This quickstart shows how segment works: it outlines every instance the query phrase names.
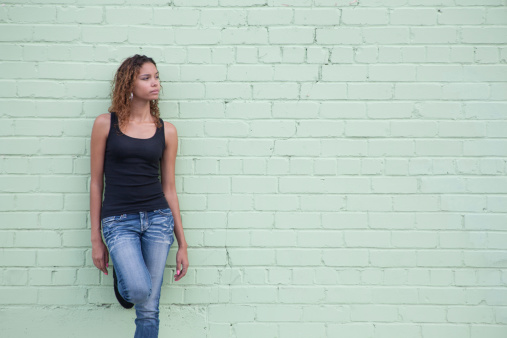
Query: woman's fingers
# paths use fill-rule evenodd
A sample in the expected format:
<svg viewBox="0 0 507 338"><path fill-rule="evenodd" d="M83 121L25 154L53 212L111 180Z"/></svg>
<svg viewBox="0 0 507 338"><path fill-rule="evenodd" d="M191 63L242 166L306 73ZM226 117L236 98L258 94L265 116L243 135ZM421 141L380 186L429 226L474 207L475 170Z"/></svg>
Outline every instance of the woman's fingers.
<svg viewBox="0 0 507 338"><path fill-rule="evenodd" d="M184 264L183 260L181 260L177 262L176 266L177 272L175 276L174 274L175 280L176 281L178 281L185 276L188 270L188 263ZM178 269L181 267L181 270Z"/></svg>
<svg viewBox="0 0 507 338"><path fill-rule="evenodd" d="M93 260L96 267L107 275L108 273L106 266L106 264L104 258L98 258Z"/></svg>
<svg viewBox="0 0 507 338"><path fill-rule="evenodd" d="M93 246L92 251L92 258L94 263L97 268L107 275L108 274L107 267L108 267L109 255L108 251L104 244L102 242Z"/></svg>

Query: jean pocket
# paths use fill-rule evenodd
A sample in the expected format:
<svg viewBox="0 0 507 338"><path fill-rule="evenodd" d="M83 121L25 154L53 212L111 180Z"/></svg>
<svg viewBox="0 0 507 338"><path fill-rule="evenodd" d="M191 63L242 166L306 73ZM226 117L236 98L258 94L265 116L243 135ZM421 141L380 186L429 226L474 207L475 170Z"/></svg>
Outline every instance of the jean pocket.
<svg viewBox="0 0 507 338"><path fill-rule="evenodd" d="M153 210L157 213L164 216L172 216L172 212L170 208L166 208L162 209L159 209Z"/></svg>
<svg viewBox="0 0 507 338"><path fill-rule="evenodd" d="M105 227L109 227L111 226L122 219L126 217L126 214L121 214L123 215L115 216L109 216L102 219L101 222L103 228Z"/></svg>

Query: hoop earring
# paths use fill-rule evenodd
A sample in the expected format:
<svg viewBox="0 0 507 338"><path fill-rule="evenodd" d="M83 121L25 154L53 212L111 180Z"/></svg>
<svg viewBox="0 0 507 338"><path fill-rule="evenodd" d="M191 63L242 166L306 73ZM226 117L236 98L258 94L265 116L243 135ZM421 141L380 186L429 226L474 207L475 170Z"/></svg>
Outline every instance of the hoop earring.
<svg viewBox="0 0 507 338"><path fill-rule="evenodd" d="M130 100L134 99L133 98L133 93L131 91Z"/></svg>

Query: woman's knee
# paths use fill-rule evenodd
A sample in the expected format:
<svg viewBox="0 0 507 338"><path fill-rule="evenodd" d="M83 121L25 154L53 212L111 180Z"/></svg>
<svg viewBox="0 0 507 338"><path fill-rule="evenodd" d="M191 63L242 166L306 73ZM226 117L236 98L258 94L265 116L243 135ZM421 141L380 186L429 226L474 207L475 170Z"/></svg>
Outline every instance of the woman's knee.
<svg viewBox="0 0 507 338"><path fill-rule="evenodd" d="M151 295L152 291L151 287L139 285L137 285L132 287L126 292L127 294L125 299L130 302L136 304L145 302Z"/></svg>

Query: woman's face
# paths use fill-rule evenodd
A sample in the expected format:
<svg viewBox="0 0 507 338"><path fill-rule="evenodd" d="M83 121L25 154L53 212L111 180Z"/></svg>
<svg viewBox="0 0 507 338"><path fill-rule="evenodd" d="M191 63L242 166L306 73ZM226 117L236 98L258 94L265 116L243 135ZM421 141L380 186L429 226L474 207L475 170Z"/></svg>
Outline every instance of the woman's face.
<svg viewBox="0 0 507 338"><path fill-rule="evenodd" d="M160 87L159 73L156 67L153 63L149 62L145 62L141 67L138 75L134 83L134 88L133 93L135 98L147 100L153 100L158 99Z"/></svg>

